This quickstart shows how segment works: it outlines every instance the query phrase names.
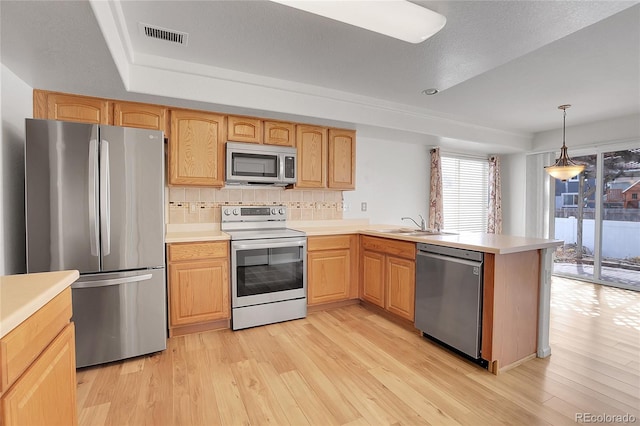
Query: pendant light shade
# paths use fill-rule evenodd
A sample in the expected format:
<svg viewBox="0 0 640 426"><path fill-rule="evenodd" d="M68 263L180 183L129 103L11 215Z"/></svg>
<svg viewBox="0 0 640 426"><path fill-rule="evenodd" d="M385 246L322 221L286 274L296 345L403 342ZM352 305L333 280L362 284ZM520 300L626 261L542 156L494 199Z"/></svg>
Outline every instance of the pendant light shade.
<svg viewBox="0 0 640 426"><path fill-rule="evenodd" d="M572 106L567 104L558 106L558 109L563 110L563 143L561 149L560 157L556 161L554 165L548 166L545 167L545 171L555 178L565 181L581 173L585 168L585 166L576 163L570 159L567 152L567 148L565 144L566 118L566 110Z"/></svg>

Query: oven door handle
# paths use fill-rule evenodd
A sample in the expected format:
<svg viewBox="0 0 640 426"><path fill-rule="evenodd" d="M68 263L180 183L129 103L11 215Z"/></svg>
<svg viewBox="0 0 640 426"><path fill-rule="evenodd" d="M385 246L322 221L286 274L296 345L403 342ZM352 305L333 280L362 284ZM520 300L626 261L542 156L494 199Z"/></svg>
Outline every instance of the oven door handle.
<svg viewBox="0 0 640 426"><path fill-rule="evenodd" d="M232 242L232 250L248 250L255 249L274 248L297 247L306 247L306 239L297 239L292 241L280 242L275 242L253 243L242 243Z"/></svg>

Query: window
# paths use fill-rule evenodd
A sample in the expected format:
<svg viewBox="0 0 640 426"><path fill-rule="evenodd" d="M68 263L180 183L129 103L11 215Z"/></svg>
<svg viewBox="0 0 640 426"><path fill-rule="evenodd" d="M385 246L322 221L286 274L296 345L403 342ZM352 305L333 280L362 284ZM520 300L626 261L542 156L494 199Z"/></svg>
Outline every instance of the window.
<svg viewBox="0 0 640 426"><path fill-rule="evenodd" d="M443 200L444 229L454 231L475 231L486 232L487 228L488 208L488 161L484 159L462 158L445 155L441 157Z"/></svg>
<svg viewBox="0 0 640 426"><path fill-rule="evenodd" d="M578 193L563 193L562 196L562 207L577 207L578 203Z"/></svg>
<svg viewBox="0 0 640 426"><path fill-rule="evenodd" d="M632 193L631 197L633 200L637 200L638 198L638 193Z"/></svg>

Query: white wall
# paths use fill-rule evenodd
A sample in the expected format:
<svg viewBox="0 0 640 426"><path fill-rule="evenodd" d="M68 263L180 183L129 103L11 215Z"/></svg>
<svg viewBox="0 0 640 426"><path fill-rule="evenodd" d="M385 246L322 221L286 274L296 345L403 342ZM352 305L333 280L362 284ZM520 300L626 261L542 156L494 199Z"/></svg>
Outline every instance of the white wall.
<svg viewBox="0 0 640 426"><path fill-rule="evenodd" d="M568 126L566 129L566 144L568 148L570 158L572 155L572 148L581 147L595 146L601 143L617 141L635 140L640 139L640 114L634 114L606 120L599 121L578 126ZM562 144L562 128L552 130L538 133L534 135L533 142L533 151L544 151L548 150L559 151Z"/></svg>
<svg viewBox="0 0 640 426"><path fill-rule="evenodd" d="M0 94L1 98L0 115L2 130L0 156L0 182L2 189L0 196L1 203L0 212L0 275L4 275L25 272L24 195L24 161L25 117L32 117L32 88L2 64Z"/></svg>
<svg viewBox="0 0 640 426"><path fill-rule="evenodd" d="M427 215L429 167L428 158L429 147L421 144L404 143L359 137L357 143L356 166L356 190L343 192L344 201L350 209L342 215L345 219L368 218L370 223L415 226L409 221L402 221L400 217L409 216L419 221L418 214L427 219ZM366 212L361 212L361 202L366 202L368 207Z"/></svg>
<svg viewBox="0 0 640 426"><path fill-rule="evenodd" d="M502 198L503 230L502 233L508 235L525 236L525 201L526 189L525 185L526 155L523 154L500 155L501 168Z"/></svg>

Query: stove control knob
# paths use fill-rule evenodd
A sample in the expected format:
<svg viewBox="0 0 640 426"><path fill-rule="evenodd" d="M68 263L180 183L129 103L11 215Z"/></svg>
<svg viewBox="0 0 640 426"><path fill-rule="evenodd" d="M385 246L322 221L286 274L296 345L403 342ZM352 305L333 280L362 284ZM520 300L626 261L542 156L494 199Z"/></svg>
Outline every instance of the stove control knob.
<svg viewBox="0 0 640 426"><path fill-rule="evenodd" d="M237 215L236 216L239 214L239 210L237 209L233 209L233 215Z"/></svg>
<svg viewBox="0 0 640 426"><path fill-rule="evenodd" d="M276 215L276 210L277 209L273 208L271 210L271 215Z"/></svg>
<svg viewBox="0 0 640 426"><path fill-rule="evenodd" d="M224 208L224 214L227 216L231 215L231 213L230 209L226 208L225 210Z"/></svg>
<svg viewBox="0 0 640 426"><path fill-rule="evenodd" d="M280 215L284 215L285 213L285 212L284 208L280 208L278 212L279 212Z"/></svg>

